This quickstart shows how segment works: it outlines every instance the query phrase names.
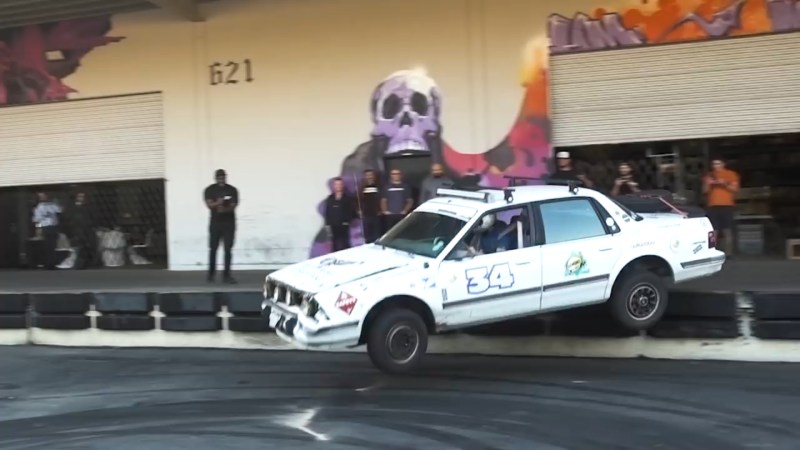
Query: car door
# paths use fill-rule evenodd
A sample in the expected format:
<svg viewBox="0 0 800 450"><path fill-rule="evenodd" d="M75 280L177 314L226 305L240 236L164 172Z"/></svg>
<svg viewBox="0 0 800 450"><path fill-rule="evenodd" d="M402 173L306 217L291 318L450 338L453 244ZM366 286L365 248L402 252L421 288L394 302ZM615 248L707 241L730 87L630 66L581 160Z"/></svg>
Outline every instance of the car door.
<svg viewBox="0 0 800 450"><path fill-rule="evenodd" d="M543 266L542 277L543 288L542 299L542 310L551 310L586 304L596 303L605 299L605 291L608 285L611 271L622 252L617 242L619 228L616 223L595 200L589 197L572 197L539 203L535 208L542 251Z"/></svg>
<svg viewBox="0 0 800 450"><path fill-rule="evenodd" d="M541 304L542 264L541 246L535 244L533 228L531 224L532 210L530 205L517 205L488 212L481 217L473 228L440 264L438 279L443 293L443 316L448 325L476 324L506 318L519 317L537 312ZM464 248L474 241L476 232L487 239L479 239L483 252L474 256L463 256ZM494 230L477 230L487 214L496 217Z"/></svg>

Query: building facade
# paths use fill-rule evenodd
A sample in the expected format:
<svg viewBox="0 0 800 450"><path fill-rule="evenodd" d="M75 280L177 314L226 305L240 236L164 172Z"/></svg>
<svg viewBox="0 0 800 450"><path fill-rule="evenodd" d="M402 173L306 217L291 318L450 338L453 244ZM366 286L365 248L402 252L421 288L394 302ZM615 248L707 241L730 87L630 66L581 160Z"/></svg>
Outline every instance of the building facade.
<svg viewBox="0 0 800 450"><path fill-rule="evenodd" d="M170 270L202 269L207 261L208 213L201 196L217 168L224 168L241 195L234 263L240 269L276 267L328 251L319 237L322 220L319 207L334 176L343 175L350 186L365 168L380 168L384 157L410 150L442 162L453 176L478 172L488 184L506 185L505 176L544 176L554 148L799 131L797 75L800 35L799 0L696 0L600 4L591 0L540 2L525 0L410 0L399 3L369 0L291 1L225 0L201 5L205 21L184 23L158 10L19 28L0 35L0 71L4 56L27 64L37 83L9 82L0 94L0 187L117 181L163 180L165 223L162 235Z"/></svg>

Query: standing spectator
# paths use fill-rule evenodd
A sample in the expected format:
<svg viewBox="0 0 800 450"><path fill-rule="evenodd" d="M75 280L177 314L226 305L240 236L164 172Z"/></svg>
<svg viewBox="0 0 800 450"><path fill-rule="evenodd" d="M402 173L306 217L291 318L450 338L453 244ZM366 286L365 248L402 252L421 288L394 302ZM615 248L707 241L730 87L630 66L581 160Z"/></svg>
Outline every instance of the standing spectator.
<svg viewBox="0 0 800 450"><path fill-rule="evenodd" d="M703 191L707 197L708 216L715 230L723 234L725 254L732 255L734 251L734 244L732 232L734 224L734 215L735 195L740 187L740 177L736 172L726 168L725 162L721 159L713 159L712 164L712 171L703 178Z"/></svg>
<svg viewBox="0 0 800 450"><path fill-rule="evenodd" d="M86 196L84 192L77 192L74 203L67 212L67 217L69 225L69 232L71 236L71 245L77 249L77 258L74 268L79 269L84 269L94 262L97 238L94 231L94 225L89 206L86 203Z"/></svg>
<svg viewBox="0 0 800 450"><path fill-rule="evenodd" d="M641 191L638 184L633 176L632 169L629 163L623 162L618 166L619 176L616 180L612 189L611 195L616 196L630 194Z"/></svg>
<svg viewBox="0 0 800 450"><path fill-rule="evenodd" d="M382 211L386 219L385 225L387 230L390 229L405 217L411 210L413 206L413 200L410 187L402 181L402 173L397 168L390 171L390 181L385 188L381 203Z"/></svg>
<svg viewBox="0 0 800 450"><path fill-rule="evenodd" d="M38 195L39 202L34 210L33 217L33 221L37 229L37 233L40 233L43 239L45 266L47 270L55 270L58 261L56 261L57 257L56 250L59 234L59 216L62 212L61 206L56 202L50 201L46 193L40 192Z"/></svg>
<svg viewBox="0 0 800 450"><path fill-rule="evenodd" d="M350 223L357 215L354 199L345 192L344 183L341 177L335 177L333 184L333 193L326 199L325 210L325 225L329 235L332 240L332 248L334 252L350 248Z"/></svg>
<svg viewBox="0 0 800 450"><path fill-rule="evenodd" d="M231 274L232 254L236 228L236 218L235 211L239 204L239 193L235 187L227 183L227 174L222 168L215 172L216 183L209 185L205 190L204 195L206 204L210 211L209 237L209 252L208 281L214 281L216 269L216 259L220 241L223 240L224 252L224 281L230 284L237 283Z"/></svg>
<svg viewBox="0 0 800 450"><path fill-rule="evenodd" d="M551 176L552 181L564 182L569 181L578 181L582 182L584 186L589 188L593 187L593 183L584 172L574 168L570 153L566 151L561 151L556 154L557 168Z"/></svg>
<svg viewBox="0 0 800 450"><path fill-rule="evenodd" d="M382 228L381 218L381 194L380 189L375 172L368 168L364 173L365 177L363 186L361 190L360 211L363 227L363 231L365 243L372 243L380 237Z"/></svg>
<svg viewBox="0 0 800 450"><path fill-rule="evenodd" d="M419 205L430 199L436 197L436 193L439 188L452 187L453 185L453 181L444 175L443 165L436 163L431 166L431 174L423 181L419 199Z"/></svg>

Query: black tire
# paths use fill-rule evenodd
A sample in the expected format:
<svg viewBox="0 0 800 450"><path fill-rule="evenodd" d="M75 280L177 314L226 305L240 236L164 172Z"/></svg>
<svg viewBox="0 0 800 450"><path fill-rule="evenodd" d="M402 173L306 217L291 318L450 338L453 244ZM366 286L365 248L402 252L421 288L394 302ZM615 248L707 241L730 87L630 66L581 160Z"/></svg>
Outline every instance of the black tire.
<svg viewBox="0 0 800 450"><path fill-rule="evenodd" d="M367 340L367 350L373 364L383 372L391 374L404 374L414 371L419 365L428 345L428 334L426 325L422 318L410 309L390 309L380 313L370 325Z"/></svg>
<svg viewBox="0 0 800 450"><path fill-rule="evenodd" d="M664 280L656 274L648 271L638 270L624 275L612 292L609 302L610 311L615 320L628 329L639 331L650 329L661 320L666 310L668 302L668 291Z"/></svg>

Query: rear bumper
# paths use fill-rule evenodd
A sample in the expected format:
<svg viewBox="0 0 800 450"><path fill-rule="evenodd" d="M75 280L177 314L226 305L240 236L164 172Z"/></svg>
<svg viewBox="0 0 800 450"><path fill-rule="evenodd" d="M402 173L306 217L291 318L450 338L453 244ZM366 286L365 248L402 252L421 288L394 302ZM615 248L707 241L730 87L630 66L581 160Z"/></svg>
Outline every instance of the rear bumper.
<svg viewBox="0 0 800 450"><path fill-rule="evenodd" d="M682 282L694 279L706 277L716 274L721 270L726 260L726 255L721 253L714 256L683 262L681 264L681 271L676 278L675 282Z"/></svg>
<svg viewBox="0 0 800 450"><path fill-rule="evenodd" d="M262 305L262 315L268 318L270 328L274 329L277 335L282 339L298 348L321 350L349 348L357 346L360 336L359 322L352 322L324 325L320 326L317 322L299 313L295 307L292 307L266 300Z"/></svg>

